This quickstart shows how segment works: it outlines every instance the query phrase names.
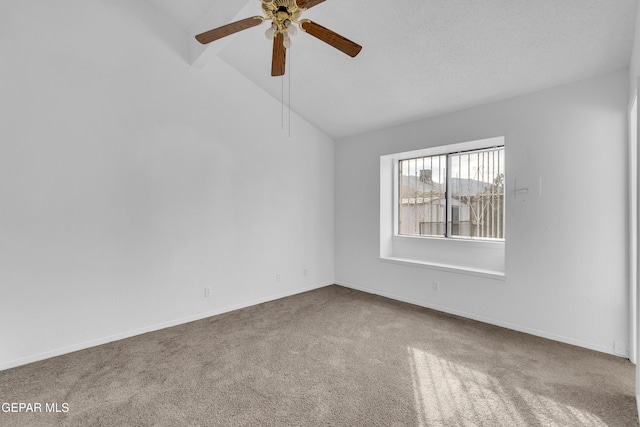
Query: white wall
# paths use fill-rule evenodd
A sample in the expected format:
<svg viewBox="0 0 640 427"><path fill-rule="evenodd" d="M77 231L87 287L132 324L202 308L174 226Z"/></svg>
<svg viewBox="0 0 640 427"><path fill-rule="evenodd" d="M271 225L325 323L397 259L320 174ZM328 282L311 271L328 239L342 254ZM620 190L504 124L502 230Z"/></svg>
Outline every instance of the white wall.
<svg viewBox="0 0 640 427"><path fill-rule="evenodd" d="M336 279L340 284L602 351L623 355L627 352L626 209L626 172L628 71L620 72L435 118L336 141ZM515 178L520 186L534 186L540 176L542 181L542 197L507 198L506 281L379 261L379 156L398 152L505 135L507 191L512 190ZM435 292L431 286L433 279L441 282L441 291Z"/></svg>
<svg viewBox="0 0 640 427"><path fill-rule="evenodd" d="M638 82L637 78L640 74L640 33L638 25L640 22L640 8L638 6L636 16L636 24L633 44L633 48L631 57L630 62L630 92L635 94L637 88Z"/></svg>
<svg viewBox="0 0 640 427"><path fill-rule="evenodd" d="M636 23L633 47L630 63L630 81L629 102L632 103L636 96L638 89L638 82L640 75L640 28L638 24L640 21L640 8L638 8L636 16ZM637 315L637 309L640 305L640 293L637 292L638 283L634 283L636 289L631 294L635 293L636 299L635 334L636 332L636 362L640 351L640 316ZM640 369L636 368L636 401L640 413ZM637 172L637 167L640 162L640 151L637 150L638 146L638 138L636 133L635 149L636 153L635 166ZM637 267L640 263L640 259L637 258L640 253L637 246L635 248L636 260L635 258L636 276L637 274ZM637 193L638 185L635 188L636 203L640 201ZM640 205L636 204L636 215L640 209ZM636 243L637 241L637 231L640 227L636 227ZM636 117L638 118L640 112L636 111ZM629 211L631 214L632 210L630 207ZM634 261L630 260L630 263Z"/></svg>
<svg viewBox="0 0 640 427"><path fill-rule="evenodd" d="M280 103L218 61L201 70L187 65L187 36L143 1L1 1L0 7L0 182L0 369L219 312L333 283L334 271L333 140L294 115L290 139L281 128ZM204 286L212 287L212 296L204 299Z"/></svg>

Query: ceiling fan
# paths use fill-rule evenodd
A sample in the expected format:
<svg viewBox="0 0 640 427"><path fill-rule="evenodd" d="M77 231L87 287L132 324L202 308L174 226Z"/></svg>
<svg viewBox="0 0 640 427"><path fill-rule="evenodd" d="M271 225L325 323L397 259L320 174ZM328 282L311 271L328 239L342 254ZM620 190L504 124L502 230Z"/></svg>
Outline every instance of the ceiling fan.
<svg viewBox="0 0 640 427"><path fill-rule="evenodd" d="M281 76L285 74L286 56L286 50L291 46L290 35L297 34L297 28L292 24L297 24L301 30L319 39L352 57L356 56L361 50L361 46L330 30L308 19L300 19L301 14L308 9L321 3L326 0L261 0L264 16L254 16L219 27L197 35L196 39L204 45L232 34L261 24L265 21L271 21L271 25L265 34L269 39L273 39L272 76Z"/></svg>

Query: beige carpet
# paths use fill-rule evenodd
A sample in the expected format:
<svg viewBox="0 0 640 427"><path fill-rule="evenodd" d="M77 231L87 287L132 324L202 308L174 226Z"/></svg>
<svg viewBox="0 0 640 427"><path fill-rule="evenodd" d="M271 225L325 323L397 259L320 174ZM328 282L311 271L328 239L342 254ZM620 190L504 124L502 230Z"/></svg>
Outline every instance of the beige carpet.
<svg viewBox="0 0 640 427"><path fill-rule="evenodd" d="M17 413L0 412L0 426L149 426L509 426L634 426L638 424L634 395L634 366L627 360L440 313L333 285L322 289L9 370L0 372L0 403L41 403L43 412Z"/></svg>

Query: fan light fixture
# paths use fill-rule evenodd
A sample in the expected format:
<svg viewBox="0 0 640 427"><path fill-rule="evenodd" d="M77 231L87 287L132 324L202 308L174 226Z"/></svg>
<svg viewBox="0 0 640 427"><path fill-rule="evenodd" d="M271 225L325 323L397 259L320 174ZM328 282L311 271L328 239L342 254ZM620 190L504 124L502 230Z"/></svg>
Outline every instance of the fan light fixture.
<svg viewBox="0 0 640 427"><path fill-rule="evenodd" d="M300 20L301 14L308 9L326 0L261 0L264 16L255 16L231 23L211 30L196 36L197 40L202 44L206 44L235 33L261 24L266 21L271 21L271 25L265 32L266 39L273 39L272 76L280 76L285 74L286 51L291 45L291 37L297 34L297 25L301 31L305 32L321 40L348 55L354 57L362 50L361 46L326 28L307 19Z"/></svg>
<svg viewBox="0 0 640 427"><path fill-rule="evenodd" d="M297 4L295 0L284 0L266 1L262 0L262 8L267 20L270 19L272 23L271 27L265 32L265 36L269 39L274 39L278 33L283 34L283 45L286 49L290 49L291 43L290 36L295 36L297 33L297 29L294 23L299 24L298 18L303 10Z"/></svg>

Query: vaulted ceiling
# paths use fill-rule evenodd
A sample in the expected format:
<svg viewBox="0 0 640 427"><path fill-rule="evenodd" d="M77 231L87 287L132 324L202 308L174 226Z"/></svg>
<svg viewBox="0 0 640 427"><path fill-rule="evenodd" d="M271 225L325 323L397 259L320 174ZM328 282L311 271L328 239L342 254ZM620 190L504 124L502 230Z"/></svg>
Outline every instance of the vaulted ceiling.
<svg viewBox="0 0 640 427"><path fill-rule="evenodd" d="M637 0L457 0L406 0L399 2L379 0L327 0L302 15L362 45L363 49L359 56L351 58L307 34L301 33L294 37L292 47L288 52L287 74L283 77L270 77L272 43L263 36L268 24L246 30L202 47L191 36L226 23L261 14L260 0L146 0L190 35L190 55L194 66L205 67L212 57L219 57L274 97L290 105L291 109L335 139L453 111L627 68L629 64L634 34Z"/></svg>

